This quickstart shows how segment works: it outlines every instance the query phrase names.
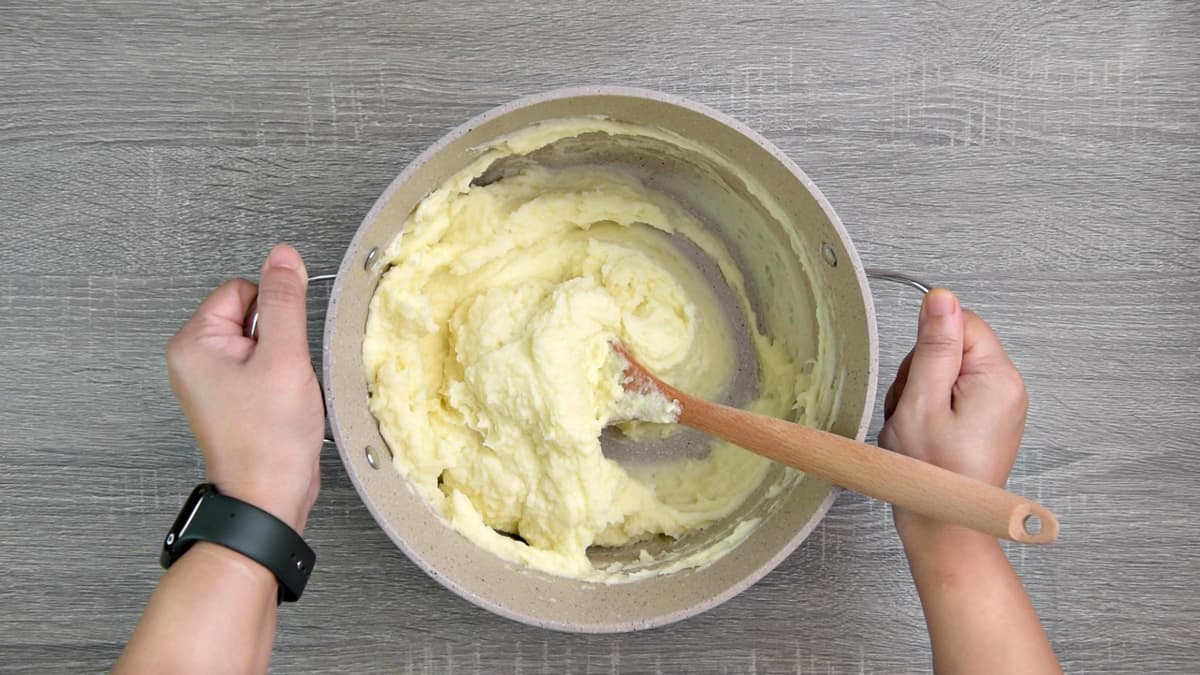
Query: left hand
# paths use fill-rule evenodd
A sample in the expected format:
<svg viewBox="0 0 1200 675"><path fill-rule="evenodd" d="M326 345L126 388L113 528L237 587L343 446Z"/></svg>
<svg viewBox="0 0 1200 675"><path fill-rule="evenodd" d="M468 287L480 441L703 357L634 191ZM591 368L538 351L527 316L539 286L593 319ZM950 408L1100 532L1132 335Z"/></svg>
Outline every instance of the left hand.
<svg viewBox="0 0 1200 675"><path fill-rule="evenodd" d="M280 244L271 251L261 273L259 286L236 278L215 289L167 345L167 363L170 382L204 457L208 479L223 493L265 509L301 533L319 489L319 457L324 429L324 410L307 343L306 306L307 273L299 254L292 247ZM243 335L243 321L257 294L259 317L257 342Z"/></svg>

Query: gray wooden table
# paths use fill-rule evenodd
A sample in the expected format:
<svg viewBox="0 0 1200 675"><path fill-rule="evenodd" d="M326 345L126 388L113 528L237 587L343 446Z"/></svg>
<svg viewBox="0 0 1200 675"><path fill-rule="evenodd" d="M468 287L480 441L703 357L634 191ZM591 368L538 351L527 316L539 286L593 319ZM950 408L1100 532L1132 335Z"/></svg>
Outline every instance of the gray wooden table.
<svg viewBox="0 0 1200 675"><path fill-rule="evenodd" d="M1200 425L1200 5L1188 2L820 2L514 2L176 3L115 0L62 4L6 1L0 20L0 671L60 672L106 670L120 650L156 580L158 540L203 468L164 379L163 344L208 289L231 275L253 275L270 243L286 239L301 248L313 272L334 270L361 217L384 186L414 156L459 121L519 95L580 83L628 84L685 95L735 115L771 138L809 172L836 206L866 261L949 285L996 326L1026 378L1032 401L1029 428L1011 485L1058 511L1064 535L1054 547L1009 549L1065 667L1075 673L1200 671L1200 558L1196 545L1200 492L1195 445ZM639 634L579 637L542 631L491 616L442 589L399 553L370 519L331 448L325 448L322 493L307 531L321 559L303 603L284 609L273 664L277 672L922 672L929 664L920 610L885 506L844 494L812 538L764 581L716 610L677 625ZM917 300L900 289L877 288L885 377L913 340Z"/></svg>

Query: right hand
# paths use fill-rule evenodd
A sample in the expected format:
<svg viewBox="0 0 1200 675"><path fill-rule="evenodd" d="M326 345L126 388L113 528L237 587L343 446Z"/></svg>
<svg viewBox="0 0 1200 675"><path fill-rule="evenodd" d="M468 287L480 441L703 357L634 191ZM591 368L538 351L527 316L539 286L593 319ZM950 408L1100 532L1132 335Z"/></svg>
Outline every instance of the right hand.
<svg viewBox="0 0 1200 675"><path fill-rule="evenodd" d="M237 278L216 289L170 341L166 351L169 380L204 457L208 479L222 492L268 511L301 533L319 489L319 457L324 429L324 413L319 386L311 364L307 339L305 302L307 275L299 254L290 246L280 245L271 250L261 272L259 286ZM259 340L243 336L243 321L257 295Z"/></svg>
<svg viewBox="0 0 1200 675"><path fill-rule="evenodd" d="M974 313L962 309L953 293L941 288L929 291L921 308L916 345L902 362L884 403L885 423L878 438L883 447L1003 488L1013 465L1023 433L1027 408L1027 396L1023 381L989 326ZM914 514L895 509L895 521L902 536L910 523L926 521Z"/></svg>

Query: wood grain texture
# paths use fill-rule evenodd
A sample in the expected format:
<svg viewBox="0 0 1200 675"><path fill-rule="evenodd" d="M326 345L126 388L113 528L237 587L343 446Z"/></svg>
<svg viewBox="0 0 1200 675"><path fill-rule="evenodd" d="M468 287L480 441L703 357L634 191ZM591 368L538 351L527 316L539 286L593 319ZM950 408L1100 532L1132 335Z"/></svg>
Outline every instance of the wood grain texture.
<svg viewBox="0 0 1200 675"><path fill-rule="evenodd" d="M949 285L995 325L1031 390L1029 429L1010 487L1054 509L1064 528L1057 545L1008 549L1068 672L1196 672L1200 665L1200 550L1194 545L1200 490L1195 453L1200 387L1200 5L1171 1L767 2L384 2L9 2L0 13L0 412L0 608L0 671L67 672L107 670L126 639L157 578L157 543L202 467L164 378L163 344L207 290L233 274L253 274L271 242L295 242L314 271L332 270L371 202L404 164L451 127L497 103L553 87L593 82L645 86L688 96L737 116L773 140L810 173L838 210L865 261ZM844 494L815 534L774 573L721 608L674 626L629 636L575 636L549 633L496 618L446 592L399 553L373 523L330 448L323 457L323 491L307 531L321 558L302 606L283 610L273 667L276 672L661 673L907 673L929 669L924 626L887 507ZM917 300L898 288L877 288L884 375L889 378L913 339Z"/></svg>

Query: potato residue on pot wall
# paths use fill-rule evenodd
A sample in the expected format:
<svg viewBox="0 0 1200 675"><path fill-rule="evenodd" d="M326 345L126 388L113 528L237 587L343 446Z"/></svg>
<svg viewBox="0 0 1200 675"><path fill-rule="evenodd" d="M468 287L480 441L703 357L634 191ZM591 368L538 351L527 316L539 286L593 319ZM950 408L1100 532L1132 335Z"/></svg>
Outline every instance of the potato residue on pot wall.
<svg viewBox="0 0 1200 675"><path fill-rule="evenodd" d="M758 325L730 251L676 200L629 173L594 165L549 167L530 161L490 182L476 180L502 158L529 154L564 139L599 133L619 138L651 138L676 146L681 154L704 150L668 132L588 117L540 124L499 141L422 201L382 259L388 267L371 302L363 349L371 406L399 471L458 532L497 555L552 574L595 581L616 581L708 563L730 550L754 528L749 524L734 529L732 535L682 559L636 569L596 568L586 555L589 546L625 546L660 534L678 538L729 516L762 482L770 463L729 444L714 443L708 458L628 469L603 456L598 436L613 417L621 394L619 362L613 356L609 342L619 339L640 362L683 391L718 399L733 376L731 328L706 281L666 235L686 236L716 262L738 298L748 326ZM829 346L784 335L767 337L751 329L763 382L748 408L821 426L830 414L832 383ZM808 280L788 279L771 293L785 293Z"/></svg>

